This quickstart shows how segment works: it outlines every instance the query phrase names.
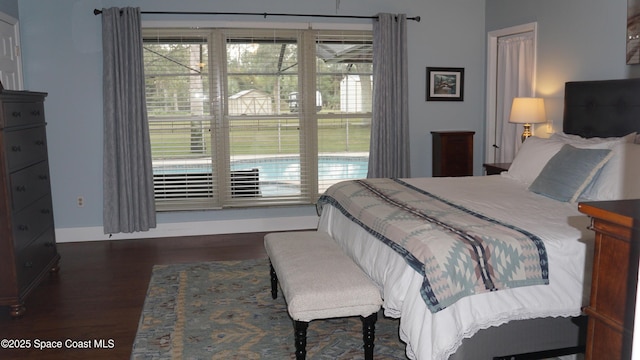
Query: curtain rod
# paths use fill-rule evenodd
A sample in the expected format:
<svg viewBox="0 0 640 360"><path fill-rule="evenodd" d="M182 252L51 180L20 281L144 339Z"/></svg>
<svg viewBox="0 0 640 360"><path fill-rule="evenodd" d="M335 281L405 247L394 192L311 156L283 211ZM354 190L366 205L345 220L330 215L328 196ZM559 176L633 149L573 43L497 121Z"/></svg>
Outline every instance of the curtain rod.
<svg viewBox="0 0 640 360"><path fill-rule="evenodd" d="M347 15L334 15L312 14L302 14L280 13L261 13L239 12L191 12L169 11L141 11L141 14L168 14L191 15L247 15L262 16L265 18L268 16L279 16L302 17L338 18L349 18L372 19L378 19L378 16L369 16ZM407 20L413 20L419 22L421 19L419 15L414 17L407 17ZM94 15L98 15L102 13L102 11L98 9L93 10Z"/></svg>

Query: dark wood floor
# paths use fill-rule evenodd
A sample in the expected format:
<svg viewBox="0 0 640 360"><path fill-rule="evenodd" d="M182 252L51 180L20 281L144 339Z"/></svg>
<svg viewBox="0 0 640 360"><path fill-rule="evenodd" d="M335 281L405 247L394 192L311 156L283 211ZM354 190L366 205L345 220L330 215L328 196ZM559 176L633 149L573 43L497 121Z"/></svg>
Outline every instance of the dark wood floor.
<svg viewBox="0 0 640 360"><path fill-rule="evenodd" d="M17 339L30 340L32 349L18 350L8 350L0 347L0 359L129 359L153 265L202 261L266 258L263 242L264 233L241 234L153 239L67 243L57 244L61 255L60 272L49 276L26 300L27 313L20 319L11 319L8 313L8 307L0 307L0 339ZM91 340L92 345L95 339L113 340L113 349L57 349L33 350L35 341L64 341L68 339L75 341Z"/></svg>

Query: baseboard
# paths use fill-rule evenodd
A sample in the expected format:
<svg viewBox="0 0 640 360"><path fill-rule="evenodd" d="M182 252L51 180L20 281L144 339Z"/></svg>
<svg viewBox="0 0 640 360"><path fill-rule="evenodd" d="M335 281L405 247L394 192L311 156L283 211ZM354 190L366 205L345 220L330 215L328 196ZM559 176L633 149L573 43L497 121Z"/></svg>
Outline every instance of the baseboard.
<svg viewBox="0 0 640 360"><path fill-rule="evenodd" d="M158 224L156 228L145 232L108 234L104 234L103 227L61 228L55 230L57 243L71 242L117 240L168 237L223 234L297 230L314 229L318 226L318 216L299 216L297 217L267 218L234 220L170 223Z"/></svg>

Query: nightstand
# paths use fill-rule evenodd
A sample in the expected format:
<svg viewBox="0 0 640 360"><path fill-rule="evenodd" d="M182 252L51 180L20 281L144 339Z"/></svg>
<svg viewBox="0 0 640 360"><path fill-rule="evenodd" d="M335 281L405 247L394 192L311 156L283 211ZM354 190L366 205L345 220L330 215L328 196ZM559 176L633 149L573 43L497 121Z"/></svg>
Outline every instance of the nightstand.
<svg viewBox="0 0 640 360"><path fill-rule="evenodd" d="M508 170L511 165L511 163L486 163L482 165L485 169L486 173L486 175L494 175L499 174L504 171L508 171Z"/></svg>

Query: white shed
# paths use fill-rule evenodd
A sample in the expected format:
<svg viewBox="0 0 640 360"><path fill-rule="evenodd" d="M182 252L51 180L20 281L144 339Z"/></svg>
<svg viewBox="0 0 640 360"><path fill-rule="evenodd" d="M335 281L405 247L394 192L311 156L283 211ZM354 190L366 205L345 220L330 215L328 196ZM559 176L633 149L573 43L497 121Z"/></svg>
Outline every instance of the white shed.
<svg viewBox="0 0 640 360"><path fill-rule="evenodd" d="M259 90L253 89L241 91L229 97L228 105L229 107L229 115L249 115L274 114L272 97L268 94Z"/></svg>
<svg viewBox="0 0 640 360"><path fill-rule="evenodd" d="M361 76L357 75L345 75L340 83L340 112L371 112L371 81L367 84L363 85L367 88L364 88L361 80Z"/></svg>

